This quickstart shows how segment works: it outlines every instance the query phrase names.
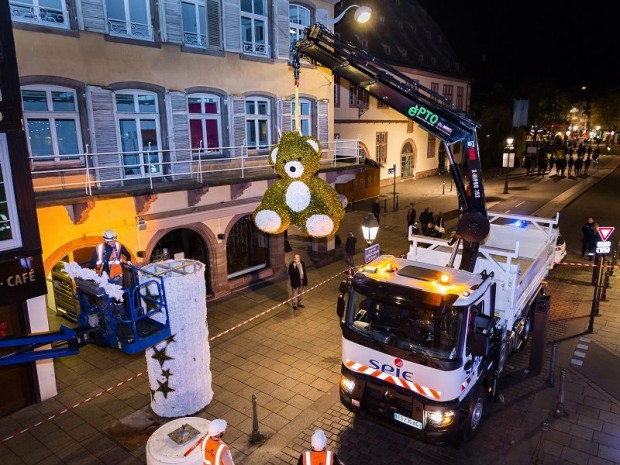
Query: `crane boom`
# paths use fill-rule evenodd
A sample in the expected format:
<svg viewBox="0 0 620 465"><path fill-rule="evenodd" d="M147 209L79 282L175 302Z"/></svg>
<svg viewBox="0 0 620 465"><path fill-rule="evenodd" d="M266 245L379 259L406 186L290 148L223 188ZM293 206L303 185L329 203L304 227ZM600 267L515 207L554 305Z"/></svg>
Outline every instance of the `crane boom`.
<svg viewBox="0 0 620 465"><path fill-rule="evenodd" d="M428 133L441 140L445 145L459 199L459 206L462 214L457 227L456 237L463 242L463 253L460 268L472 271L475 266L479 244L489 233L489 228L476 132L479 125L464 112L455 107L450 100L425 87L398 70L359 48L338 38L320 23L305 29L303 38L296 43L291 62L296 78L299 74L299 60L301 56L306 56L331 69L333 73L364 89L372 96L415 122ZM462 142L464 153L463 165L468 183L466 188L459 166L455 162L451 146Z"/></svg>

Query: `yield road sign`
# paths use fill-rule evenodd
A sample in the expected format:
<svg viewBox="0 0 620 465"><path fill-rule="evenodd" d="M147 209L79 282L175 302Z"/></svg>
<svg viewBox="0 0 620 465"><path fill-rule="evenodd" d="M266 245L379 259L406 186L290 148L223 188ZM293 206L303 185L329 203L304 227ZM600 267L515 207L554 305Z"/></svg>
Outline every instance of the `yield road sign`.
<svg viewBox="0 0 620 465"><path fill-rule="evenodd" d="M603 241L607 241L613 232L615 228L615 227L598 226L598 232L600 236Z"/></svg>

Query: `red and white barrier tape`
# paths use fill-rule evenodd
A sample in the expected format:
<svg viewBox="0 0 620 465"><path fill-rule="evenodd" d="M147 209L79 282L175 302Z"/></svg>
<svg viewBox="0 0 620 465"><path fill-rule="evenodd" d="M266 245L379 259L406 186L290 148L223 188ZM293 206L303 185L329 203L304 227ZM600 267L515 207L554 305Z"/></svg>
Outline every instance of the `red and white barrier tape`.
<svg viewBox="0 0 620 465"><path fill-rule="evenodd" d="M587 267L593 267L598 266L593 263L588 263L568 262L562 262L555 264L558 265L566 265L570 266ZM620 265L607 265L603 264L602 266L605 268L616 268L620 267Z"/></svg>
<svg viewBox="0 0 620 465"><path fill-rule="evenodd" d="M60 411L55 413L28 427L18 431L11 435L0 439L0 444L12 439L62 415L103 395L146 374L145 370L128 378L77 403ZM278 304L240 323L229 329L209 338L209 342L221 337L267 314L275 309L292 301L293 297ZM309 292L342 275L343 271L305 290L304 293Z"/></svg>

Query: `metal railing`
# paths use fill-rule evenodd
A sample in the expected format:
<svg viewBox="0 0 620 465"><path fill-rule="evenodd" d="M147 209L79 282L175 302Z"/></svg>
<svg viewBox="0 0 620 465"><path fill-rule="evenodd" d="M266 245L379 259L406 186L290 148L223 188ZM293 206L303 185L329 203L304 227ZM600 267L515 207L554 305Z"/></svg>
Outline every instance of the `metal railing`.
<svg viewBox="0 0 620 465"><path fill-rule="evenodd" d="M9 3L12 20L18 22L25 22L35 24L65 28L69 28L68 11L64 8L43 7L29 3L20 2L11 0Z"/></svg>
<svg viewBox="0 0 620 465"><path fill-rule="evenodd" d="M202 184L218 178L239 178L243 179L265 173L274 172L269 160L269 151L252 152L247 146L218 147L214 149L154 150L123 152L106 152L90 153L87 145L85 153L64 155L46 158L42 157L30 157L33 181L35 193L79 190L90 196L99 191L111 191L128 186L142 186L148 183L151 189L155 183L174 181ZM332 146L323 152L321 164L335 166L346 164L358 164L364 161L359 156L358 140L335 140Z"/></svg>

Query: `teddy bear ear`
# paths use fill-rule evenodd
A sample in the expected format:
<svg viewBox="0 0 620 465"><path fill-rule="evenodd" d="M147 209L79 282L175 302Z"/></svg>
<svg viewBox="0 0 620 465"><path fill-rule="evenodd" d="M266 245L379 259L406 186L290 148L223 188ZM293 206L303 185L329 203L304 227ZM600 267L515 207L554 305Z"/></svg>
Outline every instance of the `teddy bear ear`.
<svg viewBox="0 0 620 465"><path fill-rule="evenodd" d="M311 138L305 140L305 142L313 148L315 152L319 153L319 146L318 142L314 139L309 139Z"/></svg>
<svg viewBox="0 0 620 465"><path fill-rule="evenodd" d="M273 149L271 153L271 158L272 164L276 164L277 155L279 150L279 147L277 147Z"/></svg>

